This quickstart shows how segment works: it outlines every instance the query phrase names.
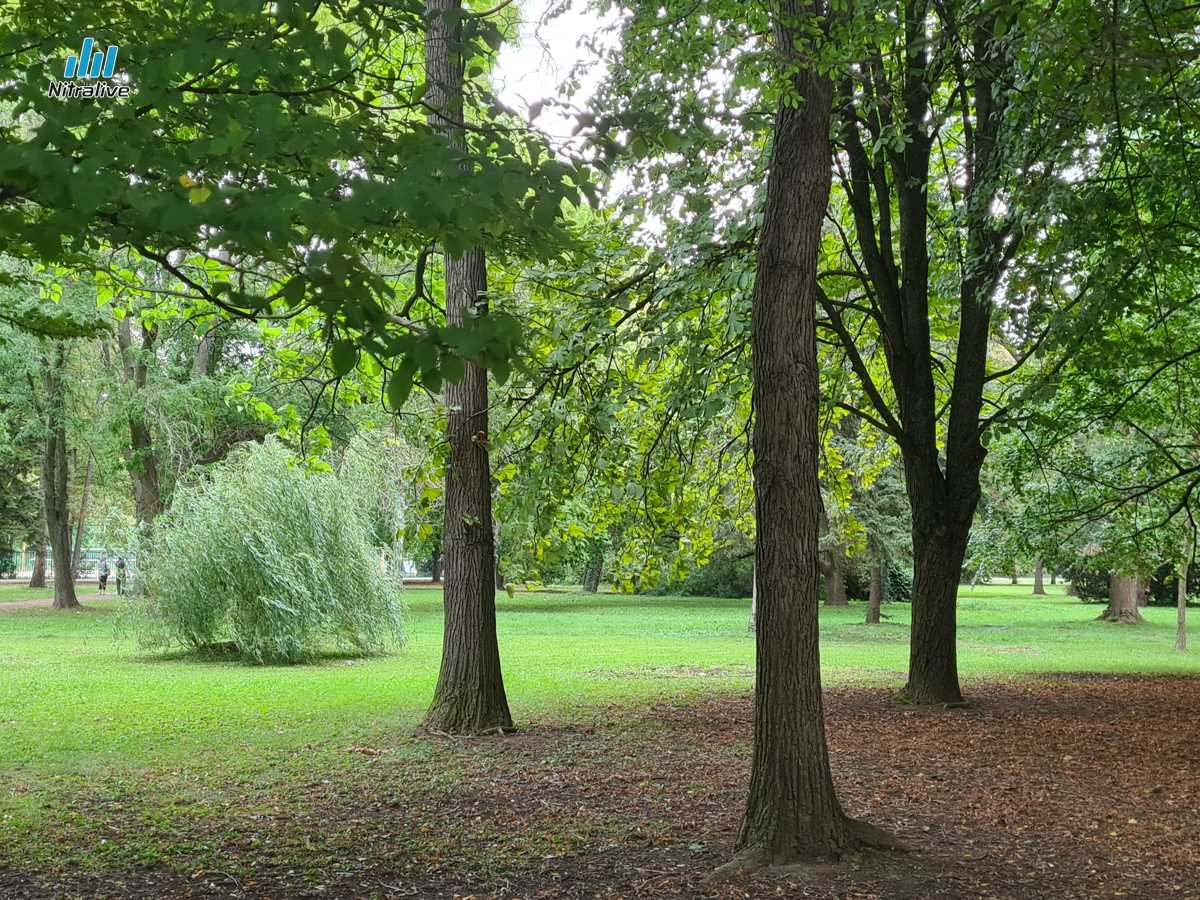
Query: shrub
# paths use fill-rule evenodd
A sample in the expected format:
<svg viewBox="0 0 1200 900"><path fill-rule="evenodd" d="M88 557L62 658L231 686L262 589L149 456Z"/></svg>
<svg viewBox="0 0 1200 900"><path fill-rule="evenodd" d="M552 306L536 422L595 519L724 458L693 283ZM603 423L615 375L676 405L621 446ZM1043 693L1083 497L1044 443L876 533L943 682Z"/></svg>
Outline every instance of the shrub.
<svg viewBox="0 0 1200 900"><path fill-rule="evenodd" d="M892 602L912 603L913 583L912 575L900 567L894 566L889 566L886 573L885 592L885 599Z"/></svg>
<svg viewBox="0 0 1200 900"><path fill-rule="evenodd" d="M224 462L200 483L178 487L170 511L155 524L152 543L139 549L139 587L125 617L145 646L215 647L231 642L243 659L258 663L293 663L309 659L329 647L353 653L378 653L401 640L398 566L393 576L380 569L380 550L367 539L372 524L357 512L351 492L332 473L306 472L291 465L285 449L272 440Z"/></svg>
<svg viewBox="0 0 1200 900"><path fill-rule="evenodd" d="M734 599L751 598L753 586L753 556L739 558L729 557L716 557L681 580L647 591L649 595L708 597Z"/></svg>

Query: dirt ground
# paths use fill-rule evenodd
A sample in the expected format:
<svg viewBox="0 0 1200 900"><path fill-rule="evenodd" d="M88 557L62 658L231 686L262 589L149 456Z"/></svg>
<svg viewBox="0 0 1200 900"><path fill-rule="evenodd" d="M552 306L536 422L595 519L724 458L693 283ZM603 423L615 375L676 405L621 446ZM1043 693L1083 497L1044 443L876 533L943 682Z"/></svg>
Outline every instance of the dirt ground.
<svg viewBox="0 0 1200 900"><path fill-rule="evenodd" d="M882 691L848 688L826 692L830 749L840 797L848 814L890 829L912 846L908 853L867 853L825 865L766 872L713 886L704 879L729 857L747 784L751 701L716 697L698 706L587 710L588 720L572 728L534 727L512 736L436 742L421 772L379 754L369 776L341 785L316 780L246 829L218 819L197 820L194 827L229 860L220 871L162 866L106 873L0 871L0 899L230 898L252 900L401 898L602 898L795 897L912 900L919 898L1145 898L1200 898L1200 678L1080 675L1047 680L1039 685L973 685L971 709L933 710L897 705Z"/></svg>

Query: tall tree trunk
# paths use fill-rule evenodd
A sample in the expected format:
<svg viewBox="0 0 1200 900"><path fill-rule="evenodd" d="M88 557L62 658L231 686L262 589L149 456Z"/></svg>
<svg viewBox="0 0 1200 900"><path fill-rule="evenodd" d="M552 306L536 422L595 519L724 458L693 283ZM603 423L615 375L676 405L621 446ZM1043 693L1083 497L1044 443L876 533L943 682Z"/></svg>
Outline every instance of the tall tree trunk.
<svg viewBox="0 0 1200 900"><path fill-rule="evenodd" d="M80 607L72 575L72 558L68 500L69 478L63 377L66 364L66 348L61 342L56 348L53 364L44 358L42 378L46 435L43 448L41 477L46 529L54 563L54 609L76 609Z"/></svg>
<svg viewBox="0 0 1200 900"><path fill-rule="evenodd" d="M1142 580L1137 576L1119 575L1111 572L1109 577L1110 597L1108 608L1097 618L1127 624L1143 623L1145 620L1138 610L1139 600L1142 593Z"/></svg>
<svg viewBox="0 0 1200 900"><path fill-rule="evenodd" d="M1033 595L1045 595L1044 582L1044 570L1041 556L1037 556L1035 564L1034 577L1034 582Z"/></svg>
<svg viewBox="0 0 1200 900"><path fill-rule="evenodd" d="M870 580L868 609L866 619L866 624L879 624L881 620L881 605L883 596L884 584L883 568L877 565L872 567Z"/></svg>
<svg viewBox="0 0 1200 900"><path fill-rule="evenodd" d="M604 559L603 556L596 556L589 560L585 567L583 583L583 592L593 594L598 592L602 577Z"/></svg>
<svg viewBox="0 0 1200 900"><path fill-rule="evenodd" d="M1056 572L1051 569L1050 576L1050 581L1051 585L1055 585L1057 583L1056 578Z"/></svg>
<svg viewBox="0 0 1200 900"><path fill-rule="evenodd" d="M35 548L35 559L29 583L29 588L46 588L47 552L47 538L44 508L43 508L38 542Z"/></svg>
<svg viewBox="0 0 1200 900"><path fill-rule="evenodd" d="M132 480L137 521L151 525L161 511L161 496L156 454L153 445L151 429L139 412L135 411L129 415L130 443L125 455ZM157 332L153 326L143 324L140 357L133 350L131 324L133 316L128 313L118 325L118 343L121 350L124 377L127 382L134 384L136 391L142 391L146 387L148 367L147 357L153 356Z"/></svg>
<svg viewBox="0 0 1200 900"><path fill-rule="evenodd" d="M775 50L798 66L790 77L791 94L778 103L752 304L752 334L755 420L753 433L756 518L756 559L759 582L754 737L749 791L732 861L722 871L789 863L802 859L836 857L862 843L886 843L885 834L846 817L834 791L825 737L818 642L819 542L822 502L818 480L820 391L815 332L816 270L822 226L830 192L831 152L829 138L833 83L799 58L805 28L826 11L823 4L789 0L775 9Z"/></svg>
<svg viewBox="0 0 1200 900"><path fill-rule="evenodd" d="M496 630L494 537L492 527L490 464L485 445L488 435L488 372L468 362L461 382L445 387L445 402L450 411L447 426L449 452L446 465L443 543L447 569L444 597L445 634L439 678L425 723L429 729L453 733L475 733L513 726L503 683ZM462 119L463 63L450 46L461 42L459 19L441 15L461 10L461 0L425 0L428 23L425 44L427 99L434 111L429 117L432 127L458 141L453 121ZM486 314L487 271L483 248L476 247L456 259L445 256L445 307L448 326L469 324L472 314Z"/></svg>
<svg viewBox="0 0 1200 900"><path fill-rule="evenodd" d="M71 570L73 579L77 581L83 548L89 496L94 470L94 456L89 449L89 455L84 486L81 499L76 531L74 550L72 557Z"/></svg>
<svg viewBox="0 0 1200 900"><path fill-rule="evenodd" d="M1188 565L1181 562L1178 568L1177 593L1177 621L1175 651L1184 653L1187 649L1186 632L1187 577Z"/></svg>
<svg viewBox="0 0 1200 900"><path fill-rule="evenodd" d="M441 582L443 578L443 565L441 549L440 548L432 550L432 568L431 581L435 583Z"/></svg>

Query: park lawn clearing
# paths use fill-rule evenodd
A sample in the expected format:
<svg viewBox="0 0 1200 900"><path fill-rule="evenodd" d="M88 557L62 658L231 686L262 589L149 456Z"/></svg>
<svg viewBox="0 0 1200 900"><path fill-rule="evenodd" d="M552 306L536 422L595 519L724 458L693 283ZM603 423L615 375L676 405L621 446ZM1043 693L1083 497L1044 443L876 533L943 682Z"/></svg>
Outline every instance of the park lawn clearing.
<svg viewBox="0 0 1200 900"><path fill-rule="evenodd" d="M744 601L572 594L500 596L498 621L510 701L523 732L509 738L436 740L413 736L436 677L441 615L439 591L409 590L409 647L399 655L288 668L257 668L210 657L149 655L110 638L115 599L92 600L87 614L18 609L0 616L0 874L0 896L253 897L490 896L506 883L517 896L594 896L696 896L702 878L729 854L747 781L753 650ZM901 857L864 857L853 867L794 875L825 896L980 896L1196 896L1197 859L1200 749L1195 742L1200 687L1192 654L1172 653L1174 610L1149 608L1150 625L1134 628L1090 622L1100 609L1065 597L1031 598L1025 585L962 589L961 661L975 709L948 711L917 710L888 701L906 666L907 606L884 607L895 619L878 628L861 625L862 606L821 610L831 753L846 810L901 833L919 852ZM764 896L792 889L773 875L740 885Z"/></svg>

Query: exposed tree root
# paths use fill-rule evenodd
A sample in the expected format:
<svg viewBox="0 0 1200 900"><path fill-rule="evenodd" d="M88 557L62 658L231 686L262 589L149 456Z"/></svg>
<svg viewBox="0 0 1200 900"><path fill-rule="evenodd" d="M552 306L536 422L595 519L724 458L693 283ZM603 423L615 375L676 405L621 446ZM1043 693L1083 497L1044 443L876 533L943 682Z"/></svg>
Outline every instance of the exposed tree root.
<svg viewBox="0 0 1200 900"><path fill-rule="evenodd" d="M802 863L835 861L850 853L866 849L907 852L912 848L890 832L860 820L846 818L844 822L845 842L839 847L832 847L822 850L815 848L809 853L800 852L794 855L782 856L757 847L746 848L735 855L731 860L714 871L705 881L713 883L720 883L740 875L750 874L767 869L778 868Z"/></svg>

